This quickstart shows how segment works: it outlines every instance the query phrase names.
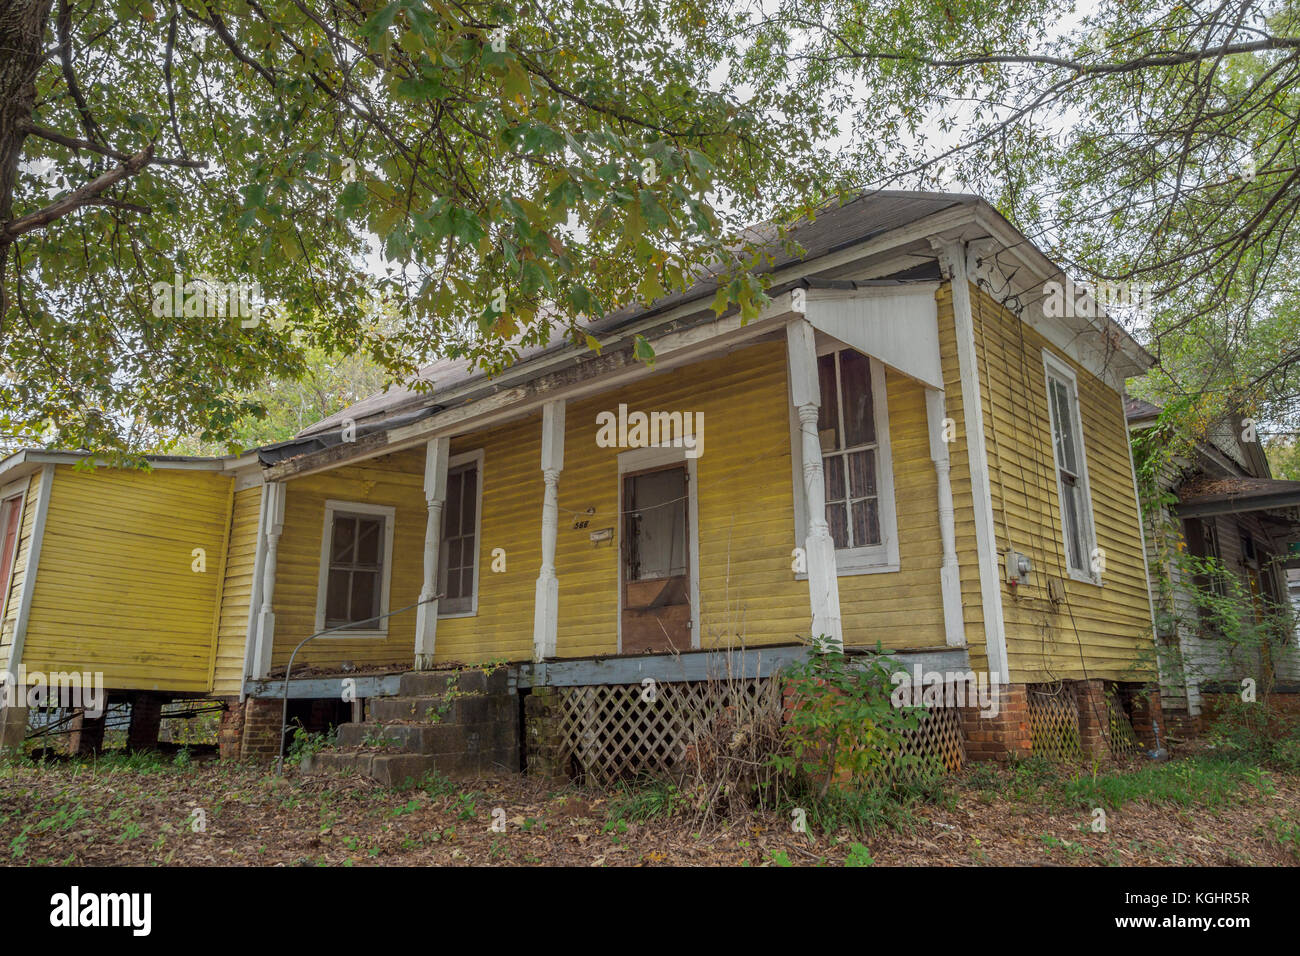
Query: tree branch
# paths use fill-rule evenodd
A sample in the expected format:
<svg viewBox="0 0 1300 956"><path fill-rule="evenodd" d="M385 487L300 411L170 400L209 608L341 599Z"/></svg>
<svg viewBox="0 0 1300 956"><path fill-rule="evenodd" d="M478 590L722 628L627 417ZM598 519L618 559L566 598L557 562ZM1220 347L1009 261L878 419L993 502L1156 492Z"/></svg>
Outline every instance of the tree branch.
<svg viewBox="0 0 1300 956"><path fill-rule="evenodd" d="M151 143L141 151L131 156L119 166L102 174L92 181L41 209L3 224L0 228L0 248L9 245L19 236L48 224L83 206L90 204L102 193L120 181L137 173L150 162L155 145Z"/></svg>
<svg viewBox="0 0 1300 956"><path fill-rule="evenodd" d="M25 132L58 144L74 149L86 149L122 161L130 160L132 154L105 147L89 141L68 136L27 121L19 125ZM171 157L154 157L149 162L154 165L165 165L201 169L206 169L208 164L206 160L199 160Z"/></svg>

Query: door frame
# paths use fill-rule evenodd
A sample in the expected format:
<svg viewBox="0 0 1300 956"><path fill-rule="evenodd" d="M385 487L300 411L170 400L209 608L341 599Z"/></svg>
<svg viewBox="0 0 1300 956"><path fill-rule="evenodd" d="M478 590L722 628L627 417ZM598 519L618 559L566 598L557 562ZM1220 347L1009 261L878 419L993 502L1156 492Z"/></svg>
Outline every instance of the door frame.
<svg viewBox="0 0 1300 956"><path fill-rule="evenodd" d="M699 542L697 458L686 456L684 447L641 447L618 454L616 539L615 540L618 570L617 606L616 610L618 653L623 653L622 623L624 587L624 536L625 524L623 510L624 481L626 476L647 470L653 470L685 464L687 472L687 505L688 543L691 649L700 649Z"/></svg>

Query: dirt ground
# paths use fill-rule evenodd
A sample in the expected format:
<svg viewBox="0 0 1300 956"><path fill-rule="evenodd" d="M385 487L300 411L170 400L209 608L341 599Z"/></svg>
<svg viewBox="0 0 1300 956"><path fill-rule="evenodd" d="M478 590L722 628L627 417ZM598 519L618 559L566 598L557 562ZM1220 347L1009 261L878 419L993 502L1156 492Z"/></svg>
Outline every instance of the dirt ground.
<svg viewBox="0 0 1300 956"><path fill-rule="evenodd" d="M1096 815L1070 786L1071 774L981 769L948 778L939 794L902 809L869 833L842 827L828 834L810 820L806 832L796 832L794 810L762 812L703 829L683 810L640 819L628 810L627 799L518 776L390 789L356 777L272 776L262 770L213 762L176 762L156 756L30 764L0 763L0 861L8 865L467 865L690 866L883 865L1137 865L1141 866L1294 865L1300 862L1300 777L1259 772L1220 780L1216 770L1208 790L1197 769L1186 788L1146 797L1129 794L1169 783L1143 767L1111 771L1104 782L1116 796L1105 809L1105 832L1093 832Z"/></svg>

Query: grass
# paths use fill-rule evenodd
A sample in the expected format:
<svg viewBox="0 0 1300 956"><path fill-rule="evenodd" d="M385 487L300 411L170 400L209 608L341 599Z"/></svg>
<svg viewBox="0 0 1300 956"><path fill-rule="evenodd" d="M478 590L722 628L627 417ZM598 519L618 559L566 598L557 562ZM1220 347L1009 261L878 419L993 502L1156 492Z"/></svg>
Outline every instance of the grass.
<svg viewBox="0 0 1300 956"><path fill-rule="evenodd" d="M1064 799L1078 806L1114 808L1139 800L1158 805L1221 807L1241 800L1243 786L1249 785L1266 795L1274 791L1269 772L1239 761L1212 757L1194 757L1167 763L1148 765L1132 771L1099 773L1091 776L1081 776L1061 782L1061 793Z"/></svg>

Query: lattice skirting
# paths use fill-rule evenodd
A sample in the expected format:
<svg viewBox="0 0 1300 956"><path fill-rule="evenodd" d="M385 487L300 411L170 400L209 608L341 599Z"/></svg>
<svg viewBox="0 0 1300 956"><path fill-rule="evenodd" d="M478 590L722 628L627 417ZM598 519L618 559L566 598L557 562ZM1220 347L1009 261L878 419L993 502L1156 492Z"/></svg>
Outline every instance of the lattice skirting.
<svg viewBox="0 0 1300 956"><path fill-rule="evenodd" d="M899 756L912 756L920 759L912 764L912 770L904 769L900 772L891 770L890 776L896 779L906 780L920 775L929 769L940 769L947 772L958 772L965 766L967 760L962 726L958 709L953 707L932 707L925 711L917 728L904 734L901 748L892 761L897 767Z"/></svg>
<svg viewBox="0 0 1300 956"><path fill-rule="evenodd" d="M1128 714L1115 688L1110 686L1105 694L1107 709L1107 741L1111 756L1116 759L1133 756L1143 752L1143 748L1135 733Z"/></svg>
<svg viewBox="0 0 1300 956"><path fill-rule="evenodd" d="M760 678L717 682L659 683L651 693L640 684L579 686L561 689L561 750L571 760L577 775L600 787L642 773L670 773L681 768L691 744L706 735L722 714L741 724L756 712L779 719L781 704L780 686L774 680Z"/></svg>
<svg viewBox="0 0 1300 956"><path fill-rule="evenodd" d="M560 688L560 757L584 781L601 787L643 773L669 773L686 769L691 747L717 729L717 721L724 718L736 727L745 727L751 719L780 721L783 703L780 683L770 678L723 681L657 684L652 697L641 685L597 685ZM896 758L910 754L950 772L961 769L966 761L963 733L957 708L930 708L916 729L907 733L899 753L891 760L890 778L905 779L916 776L920 769Z"/></svg>
<svg viewBox="0 0 1300 956"><path fill-rule="evenodd" d="M1072 762L1083 759L1079 725L1077 694L1073 686L1062 683L1049 684L1032 684L1027 687L1028 711L1033 754L1059 762Z"/></svg>

